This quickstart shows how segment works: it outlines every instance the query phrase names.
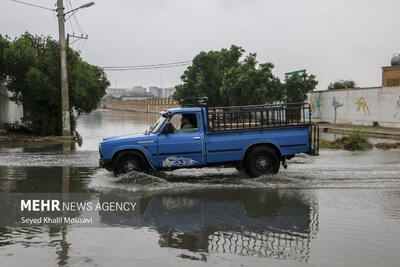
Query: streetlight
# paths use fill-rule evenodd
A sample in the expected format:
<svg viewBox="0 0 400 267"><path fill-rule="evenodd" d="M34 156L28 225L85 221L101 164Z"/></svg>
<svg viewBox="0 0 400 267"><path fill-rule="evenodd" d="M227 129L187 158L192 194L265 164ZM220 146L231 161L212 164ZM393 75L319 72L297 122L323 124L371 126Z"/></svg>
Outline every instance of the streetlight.
<svg viewBox="0 0 400 267"><path fill-rule="evenodd" d="M77 8L71 10L64 13L64 15L68 14L72 12L78 11L80 9L89 7L95 4L95 2L90 2L85 4L84 4Z"/></svg>
<svg viewBox="0 0 400 267"><path fill-rule="evenodd" d="M64 26L65 19L65 15L69 13L78 11L80 9L89 7L95 4L94 2L91 2L84 4L77 8L71 10L64 13L63 0L57 0L57 9L53 9L21 1L17 0L10 0L15 2L31 6L49 10L58 12L57 13L59 28L59 34L60 56L61 78L61 91L62 125L62 136L71 136L70 120L69 99L67 68L66 44L65 31L65 24Z"/></svg>

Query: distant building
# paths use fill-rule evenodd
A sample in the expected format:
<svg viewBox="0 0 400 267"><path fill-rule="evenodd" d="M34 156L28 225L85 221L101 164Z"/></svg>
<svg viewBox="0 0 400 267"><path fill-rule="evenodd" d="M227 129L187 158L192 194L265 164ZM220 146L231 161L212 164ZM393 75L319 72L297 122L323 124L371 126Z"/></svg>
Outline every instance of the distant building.
<svg viewBox="0 0 400 267"><path fill-rule="evenodd" d="M145 90L147 89L141 86L136 86L131 89L129 90L128 88L129 92L137 94L142 94L146 93L147 90Z"/></svg>
<svg viewBox="0 0 400 267"><path fill-rule="evenodd" d="M106 96L113 96L111 97L117 98L121 97L126 94L128 93L128 89L122 88L109 88L107 89L106 90Z"/></svg>
<svg viewBox="0 0 400 267"><path fill-rule="evenodd" d="M149 92L154 95L155 98L163 98L163 89L155 86L151 86L150 88L149 86Z"/></svg>
<svg viewBox="0 0 400 267"><path fill-rule="evenodd" d="M160 88L155 86L151 86L150 88L149 86L149 92L153 94L155 98L171 98L175 91L176 91L175 87L164 88Z"/></svg>
<svg viewBox="0 0 400 267"><path fill-rule="evenodd" d="M175 93L176 89L175 87L171 87L167 88L164 88L164 98L172 98L172 95Z"/></svg>
<svg viewBox="0 0 400 267"><path fill-rule="evenodd" d="M110 88L106 89L106 96L103 97L103 100L107 98L107 99L112 98L122 98L126 99L126 97L142 97L147 98L152 97L154 96L145 90L147 89L141 86L136 86L132 88Z"/></svg>
<svg viewBox="0 0 400 267"><path fill-rule="evenodd" d="M106 89L106 96L103 97L103 101L107 99L114 98L123 99L121 100L134 99L157 98L171 98L174 93L176 89L173 87L166 88L162 88L155 86L151 86L147 89L141 86L136 86L132 88L110 88Z"/></svg>

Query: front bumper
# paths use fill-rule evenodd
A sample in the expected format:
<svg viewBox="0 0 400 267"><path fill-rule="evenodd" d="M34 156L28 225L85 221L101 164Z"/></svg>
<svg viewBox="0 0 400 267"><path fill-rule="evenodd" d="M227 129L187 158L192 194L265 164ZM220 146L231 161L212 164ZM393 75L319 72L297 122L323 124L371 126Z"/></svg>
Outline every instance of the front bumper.
<svg viewBox="0 0 400 267"><path fill-rule="evenodd" d="M99 164L101 168L104 168L110 171L112 170L112 160L105 160L102 158L99 159Z"/></svg>

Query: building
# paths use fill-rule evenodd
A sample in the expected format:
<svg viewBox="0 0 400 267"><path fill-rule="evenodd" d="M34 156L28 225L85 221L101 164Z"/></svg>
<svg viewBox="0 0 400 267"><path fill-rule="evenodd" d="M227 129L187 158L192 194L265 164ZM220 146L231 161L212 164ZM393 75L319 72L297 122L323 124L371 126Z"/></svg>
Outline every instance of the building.
<svg viewBox="0 0 400 267"><path fill-rule="evenodd" d="M131 89L127 91L131 92L129 93L139 94L143 94L147 92L146 88L145 88L141 86L136 86Z"/></svg>
<svg viewBox="0 0 400 267"><path fill-rule="evenodd" d="M117 98L125 100L130 99L154 98L171 98L176 90L174 87L164 88L160 88L156 86L151 86L147 89L141 86L136 86L132 88L108 88L106 91L106 95L103 100L111 98Z"/></svg>
<svg viewBox="0 0 400 267"><path fill-rule="evenodd" d="M106 89L106 96L103 97L103 100L107 98L117 98L128 97L139 98L143 97L145 98L152 97L152 96L144 87L140 86L136 86L132 88L110 88Z"/></svg>
<svg viewBox="0 0 400 267"><path fill-rule="evenodd" d="M151 86L150 88L149 86L149 92L156 98L163 98L163 89L155 86Z"/></svg>
<svg viewBox="0 0 400 267"><path fill-rule="evenodd" d="M176 89L175 87L171 87L167 88L164 88L164 98L172 98L173 94L175 93Z"/></svg>
<svg viewBox="0 0 400 267"><path fill-rule="evenodd" d="M382 87L400 87L400 65L396 65L394 66L382 67Z"/></svg>
<svg viewBox="0 0 400 267"><path fill-rule="evenodd" d="M173 94L174 94L176 90L175 87L163 88L161 88L154 86L150 87L149 88L149 92L153 94L155 98L171 98Z"/></svg>

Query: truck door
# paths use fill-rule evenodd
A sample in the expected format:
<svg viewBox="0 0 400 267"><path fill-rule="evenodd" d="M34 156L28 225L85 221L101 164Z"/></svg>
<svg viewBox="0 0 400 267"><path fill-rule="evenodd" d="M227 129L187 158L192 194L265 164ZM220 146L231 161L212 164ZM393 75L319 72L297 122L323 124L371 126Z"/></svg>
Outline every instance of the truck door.
<svg viewBox="0 0 400 267"><path fill-rule="evenodd" d="M178 168L194 166L200 166L204 164L205 153L204 144L204 131L202 128L200 112L184 112L182 113L176 113L169 119L169 123L173 126L173 132L165 133L161 132L158 136L158 152L159 166L166 168Z"/></svg>

